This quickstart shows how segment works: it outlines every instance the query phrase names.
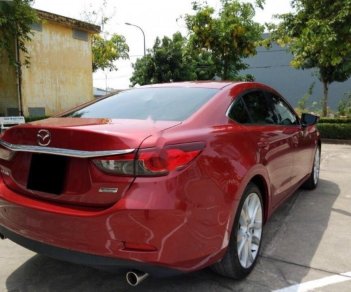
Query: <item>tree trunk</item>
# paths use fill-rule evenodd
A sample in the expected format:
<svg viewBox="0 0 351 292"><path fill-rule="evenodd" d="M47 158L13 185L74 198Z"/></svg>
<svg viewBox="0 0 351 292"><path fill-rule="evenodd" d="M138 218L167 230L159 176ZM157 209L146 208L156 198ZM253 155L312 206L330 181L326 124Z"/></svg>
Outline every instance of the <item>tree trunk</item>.
<svg viewBox="0 0 351 292"><path fill-rule="evenodd" d="M229 78L228 79L229 71L229 63L227 55L223 52L222 55L222 77L221 75L222 80L228 80Z"/></svg>
<svg viewBox="0 0 351 292"><path fill-rule="evenodd" d="M18 37L15 37L15 51L16 71L16 84L17 88L18 108L18 114L19 116L23 116L24 115L23 108L22 87L22 66L20 58L20 52L18 40Z"/></svg>
<svg viewBox="0 0 351 292"><path fill-rule="evenodd" d="M224 61L223 68L223 73L222 80L226 80L230 79L228 77L228 66L226 61Z"/></svg>
<svg viewBox="0 0 351 292"><path fill-rule="evenodd" d="M329 83L327 81L323 81L324 94L322 102L322 116L325 117L327 116L328 112L328 99Z"/></svg>

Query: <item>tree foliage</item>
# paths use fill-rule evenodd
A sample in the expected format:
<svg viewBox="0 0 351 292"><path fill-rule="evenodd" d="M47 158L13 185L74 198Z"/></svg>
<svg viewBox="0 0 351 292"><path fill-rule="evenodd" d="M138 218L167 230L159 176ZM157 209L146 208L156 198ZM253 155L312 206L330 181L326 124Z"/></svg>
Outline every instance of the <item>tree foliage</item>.
<svg viewBox="0 0 351 292"><path fill-rule="evenodd" d="M257 6L262 9L264 9L265 0L256 0L255 3L256 1L256 6Z"/></svg>
<svg viewBox="0 0 351 292"><path fill-rule="evenodd" d="M138 84L140 85L169 82L174 81L180 81L200 79L212 79L215 73L214 67L209 55L205 53L199 55L193 56L187 46L187 39L178 32L173 35L172 39L165 36L162 40L157 38L152 49L148 51L148 54L142 58L137 60L135 64L133 64L134 72L131 81L132 85Z"/></svg>
<svg viewBox="0 0 351 292"><path fill-rule="evenodd" d="M100 5L98 10L90 10L82 12L82 17L87 21L101 26L103 31L100 35L92 35L92 42L93 64L92 62L93 73L99 69L103 70L107 69L111 71L118 70L115 61L122 59L129 59L129 47L124 36L117 34L111 34L103 30L108 23L113 17L113 13L109 15L106 14L108 10L107 4L107 0L103 0Z"/></svg>
<svg viewBox="0 0 351 292"><path fill-rule="evenodd" d="M106 70L104 69L114 70L118 70L114 62L119 59L127 59L129 58L128 54L129 48L124 37L118 34L114 34L109 38L104 38L100 35L93 35L92 38L93 65L93 70L94 72L99 69Z"/></svg>
<svg viewBox="0 0 351 292"><path fill-rule="evenodd" d="M31 25L38 20L35 10L31 8L32 0L15 0L11 1L0 1L0 54L6 52L11 64L18 66L22 65L20 60L16 60L16 45L24 54L24 65L28 65L30 59L26 48L25 43L31 40Z"/></svg>
<svg viewBox="0 0 351 292"><path fill-rule="evenodd" d="M216 74L223 79L231 79L235 78L240 70L247 68L247 66L242 59L256 54L256 49L257 43L261 38L264 27L252 20L255 14L255 10L253 5L249 3L242 3L237 0L221 0L222 7L218 14L215 14L215 9L202 2L193 2L194 15L186 15L185 19L187 27L190 33L190 45L195 52L205 52L210 53L213 62L216 68Z"/></svg>
<svg viewBox="0 0 351 292"><path fill-rule="evenodd" d="M344 116L351 117L351 92L349 92L344 95L344 96L340 101L338 105L338 109L339 115Z"/></svg>
<svg viewBox="0 0 351 292"><path fill-rule="evenodd" d="M131 81L132 85L138 84L142 85L152 83L192 80L208 80L218 77L222 79L253 80L253 76L239 76L238 72L247 67L241 59L256 54L256 42L261 39L263 27L252 20L255 13L253 4L242 4L235 0L222 0L223 7L217 15L212 7L203 2L193 2L194 15L185 15L185 20L189 33L189 39L185 38L179 33L174 34L172 38L165 37L161 40L157 39L153 47L146 56L138 60L133 65L134 71ZM257 0L257 5L262 7L264 0Z"/></svg>
<svg viewBox="0 0 351 292"><path fill-rule="evenodd" d="M295 9L294 13L283 14L277 17L282 21L278 26L272 26L272 38L277 41L280 45L288 45L288 49L292 52L293 56L292 65L296 68L317 68L319 78L324 87L323 110L323 116L327 116L328 95L329 85L335 81L342 82L348 79L351 74L351 33L350 29L351 17L351 0L293 0L292 4Z"/></svg>

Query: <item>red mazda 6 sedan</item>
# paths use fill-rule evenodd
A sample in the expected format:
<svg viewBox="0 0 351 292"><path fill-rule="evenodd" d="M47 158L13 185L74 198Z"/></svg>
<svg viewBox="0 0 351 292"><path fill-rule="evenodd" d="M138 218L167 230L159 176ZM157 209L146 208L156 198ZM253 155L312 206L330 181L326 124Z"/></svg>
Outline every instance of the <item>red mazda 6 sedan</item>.
<svg viewBox="0 0 351 292"><path fill-rule="evenodd" d="M290 105L273 88L257 83L204 82L200 83L187 82L148 86L125 91L82 106L60 116L10 128L0 138L0 235L36 252L68 261L100 267L139 271L156 275L170 275L174 273L195 271L210 266L221 275L239 279L244 277L253 269L260 250L263 225L278 206L302 185L310 189L316 188L318 182L321 142L316 126L317 117L304 113L300 119ZM136 284L139 278L137 274L129 274L129 280Z"/></svg>

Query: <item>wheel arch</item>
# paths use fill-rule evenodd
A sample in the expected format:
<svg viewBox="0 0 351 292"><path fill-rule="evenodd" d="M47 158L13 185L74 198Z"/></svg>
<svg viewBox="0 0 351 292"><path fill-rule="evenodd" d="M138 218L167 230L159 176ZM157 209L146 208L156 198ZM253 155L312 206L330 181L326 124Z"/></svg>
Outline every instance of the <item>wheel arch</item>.
<svg viewBox="0 0 351 292"><path fill-rule="evenodd" d="M254 184L258 187L260 191L262 196L262 200L264 213L263 220L264 218L264 223L266 222L268 218L269 208L269 194L268 185L265 179L262 175L261 175L258 174L251 178L251 179L249 183L253 183Z"/></svg>

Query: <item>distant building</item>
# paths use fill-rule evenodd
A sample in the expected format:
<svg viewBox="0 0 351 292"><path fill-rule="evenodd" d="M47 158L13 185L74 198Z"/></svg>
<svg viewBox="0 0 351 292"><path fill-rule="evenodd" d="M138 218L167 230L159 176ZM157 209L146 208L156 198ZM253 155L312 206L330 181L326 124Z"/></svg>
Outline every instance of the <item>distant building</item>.
<svg viewBox="0 0 351 292"><path fill-rule="evenodd" d="M292 59L292 54L285 49L275 44L269 49L261 47L257 49L257 55L247 59L245 61L250 67L246 70L242 71L243 74L250 74L254 76L256 81L264 83L271 86L280 92L293 106L297 106L298 101L306 94L310 86L315 82L315 84L312 97L310 98L310 102L315 101L319 102L323 95L323 87L315 73L316 71L311 69L307 70L298 70L291 67L290 63ZM329 94L329 106L333 109L337 109L338 103L345 93L351 92L351 79L350 79L342 83L335 82L331 84Z"/></svg>
<svg viewBox="0 0 351 292"><path fill-rule="evenodd" d="M26 46L30 55L30 68L22 67L22 76L18 79L15 69L9 65L7 58L4 53L0 59L0 116L5 116L22 114L26 116L41 116L53 114L93 99L92 68L92 61L91 38L92 34L100 32L100 27L92 24L47 12L36 10L41 22L32 25L33 38ZM19 58L23 59L23 55L19 51Z"/></svg>

